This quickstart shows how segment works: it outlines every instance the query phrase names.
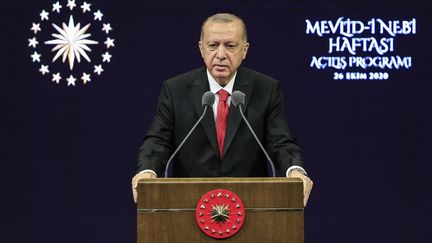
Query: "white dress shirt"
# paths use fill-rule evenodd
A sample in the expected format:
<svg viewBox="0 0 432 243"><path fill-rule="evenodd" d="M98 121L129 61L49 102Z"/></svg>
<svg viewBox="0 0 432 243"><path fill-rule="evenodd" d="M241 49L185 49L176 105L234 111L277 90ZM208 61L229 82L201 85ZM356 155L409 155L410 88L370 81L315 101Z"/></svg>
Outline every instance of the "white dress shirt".
<svg viewBox="0 0 432 243"><path fill-rule="evenodd" d="M223 87L213 78L209 72L208 68L207 71L207 75L209 83L210 90L214 95L215 93L215 101L212 107L215 121L216 121L217 113L217 107L219 100L219 94L216 93L221 89L223 89L229 93L229 96L227 100L228 106L230 106L231 98L232 93L237 72L234 75L230 81Z"/></svg>

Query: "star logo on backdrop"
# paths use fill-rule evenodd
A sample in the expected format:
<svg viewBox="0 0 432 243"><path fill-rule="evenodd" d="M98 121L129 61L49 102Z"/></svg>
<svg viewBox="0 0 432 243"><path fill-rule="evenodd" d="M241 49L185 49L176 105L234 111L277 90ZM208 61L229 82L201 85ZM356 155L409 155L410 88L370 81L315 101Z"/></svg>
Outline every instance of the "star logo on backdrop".
<svg viewBox="0 0 432 243"><path fill-rule="evenodd" d="M63 29L53 23L54 28L58 31L58 34L53 34L51 35L57 39L46 41L45 44L52 45L57 45L51 50L57 52L52 61L55 62L57 58L63 55L63 63L68 58L70 69L73 70L74 63L75 57L79 63L81 60L80 55L82 55L88 62L92 62L89 57L85 51L92 51L87 45L91 45L98 44L98 42L93 40L85 39L91 36L91 34L85 34L91 24L88 24L82 28L80 28L80 24L75 25L74 23L73 16L70 16L69 22L68 26L63 24Z"/></svg>
<svg viewBox="0 0 432 243"><path fill-rule="evenodd" d="M36 64L38 72L44 77L48 77L54 84L63 84L67 86L75 86L80 83L85 85L92 81L98 76L103 74L105 65L111 62L112 56L112 48L115 47L115 40L111 35L113 28L109 22L107 22L104 13L99 9L95 9L93 5L87 1L80 2L75 0L68 0L63 2L59 1L41 10L35 22L32 23L30 30L32 35L28 39L28 46L31 50L29 55L32 62Z"/></svg>

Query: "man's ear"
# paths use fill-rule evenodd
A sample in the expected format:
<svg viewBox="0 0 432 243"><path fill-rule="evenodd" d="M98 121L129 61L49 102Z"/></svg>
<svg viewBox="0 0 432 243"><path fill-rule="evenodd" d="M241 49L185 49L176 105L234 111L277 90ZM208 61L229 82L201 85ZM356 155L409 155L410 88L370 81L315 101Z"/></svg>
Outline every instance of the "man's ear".
<svg viewBox="0 0 432 243"><path fill-rule="evenodd" d="M243 48L243 59L245 59L249 48L250 47L250 43L249 42L245 42L245 44Z"/></svg>
<svg viewBox="0 0 432 243"><path fill-rule="evenodd" d="M204 56L203 51L204 53L202 42L203 41L199 41L198 44L200 52L202 57L204 58Z"/></svg>

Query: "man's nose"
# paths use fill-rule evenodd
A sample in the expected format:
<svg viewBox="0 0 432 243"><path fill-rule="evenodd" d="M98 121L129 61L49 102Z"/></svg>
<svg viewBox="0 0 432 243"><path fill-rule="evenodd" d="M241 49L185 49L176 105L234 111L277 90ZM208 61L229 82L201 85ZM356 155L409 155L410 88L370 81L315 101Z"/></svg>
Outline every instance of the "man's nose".
<svg viewBox="0 0 432 243"><path fill-rule="evenodd" d="M217 59L222 60L226 58L226 51L224 46L222 45L220 45L217 50L216 57Z"/></svg>

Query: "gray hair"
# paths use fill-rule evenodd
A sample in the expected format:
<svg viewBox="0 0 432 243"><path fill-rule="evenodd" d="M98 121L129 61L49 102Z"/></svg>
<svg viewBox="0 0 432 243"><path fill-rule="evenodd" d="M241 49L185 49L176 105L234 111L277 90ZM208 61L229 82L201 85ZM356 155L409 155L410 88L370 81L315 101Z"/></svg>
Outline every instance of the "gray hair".
<svg viewBox="0 0 432 243"><path fill-rule="evenodd" d="M243 29L243 40L246 41L247 41L247 33L245 24L243 20L239 17L233 14L227 13L217 13L207 18L203 23L201 29L200 39L202 40L204 35L204 27L208 22L219 23L230 23L235 21L239 21Z"/></svg>

